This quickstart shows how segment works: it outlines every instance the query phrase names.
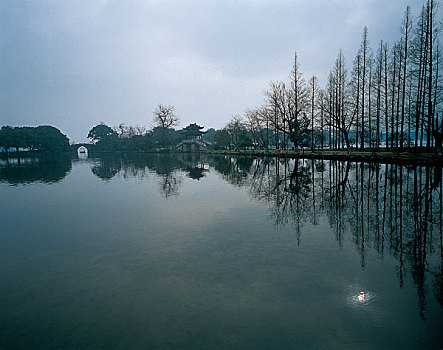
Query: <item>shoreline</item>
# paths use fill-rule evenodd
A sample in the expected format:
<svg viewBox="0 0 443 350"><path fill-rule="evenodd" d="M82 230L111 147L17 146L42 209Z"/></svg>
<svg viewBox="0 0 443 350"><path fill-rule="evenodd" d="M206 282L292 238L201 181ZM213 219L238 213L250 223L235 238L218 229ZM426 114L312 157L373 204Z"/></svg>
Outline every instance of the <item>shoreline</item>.
<svg viewBox="0 0 443 350"><path fill-rule="evenodd" d="M229 150L210 150L203 153L211 154L224 155L249 156L257 156L291 158L322 159L327 160L338 160L363 161L373 163L402 163L434 165L443 165L443 155L441 155L434 150L430 152L420 152L415 153L402 151L364 151L354 150L310 151L279 150L281 151L272 150L268 151L264 150L245 150L241 151Z"/></svg>
<svg viewBox="0 0 443 350"><path fill-rule="evenodd" d="M418 165L439 165L443 166L443 153L435 149L425 152L419 149L417 152L374 150L327 150L319 151L303 150L301 151L289 150L210 150L196 152L193 154L227 155L238 156L265 157L296 158L333 160L348 161L360 161L372 163L392 163ZM93 150L87 155L92 156L101 154L105 155L144 154L166 154L170 153L179 154L192 154L192 152L184 152L167 149L158 149L160 150L140 151L97 151ZM11 158L66 155L73 155L77 152L65 152L23 151L21 152L0 152L0 158Z"/></svg>

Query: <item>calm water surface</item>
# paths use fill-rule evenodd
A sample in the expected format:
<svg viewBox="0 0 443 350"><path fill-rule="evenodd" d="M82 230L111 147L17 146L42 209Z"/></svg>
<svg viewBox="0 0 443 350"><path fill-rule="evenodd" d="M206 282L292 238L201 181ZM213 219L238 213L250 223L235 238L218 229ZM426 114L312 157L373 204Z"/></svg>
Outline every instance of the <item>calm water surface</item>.
<svg viewBox="0 0 443 350"><path fill-rule="evenodd" d="M443 347L442 168L325 161L193 156L188 154L74 159L67 157L0 160L0 349L383 349L438 349Z"/></svg>

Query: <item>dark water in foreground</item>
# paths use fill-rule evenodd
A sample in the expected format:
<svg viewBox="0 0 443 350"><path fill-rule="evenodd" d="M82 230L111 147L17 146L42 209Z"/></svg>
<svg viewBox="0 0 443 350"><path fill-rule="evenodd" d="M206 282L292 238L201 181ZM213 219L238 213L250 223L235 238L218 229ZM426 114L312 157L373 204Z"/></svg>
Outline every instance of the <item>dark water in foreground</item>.
<svg viewBox="0 0 443 350"><path fill-rule="evenodd" d="M443 345L442 168L325 161L167 155L93 159L45 158L0 160L0 349L383 349L439 349ZM359 301L358 293L363 291L366 299Z"/></svg>

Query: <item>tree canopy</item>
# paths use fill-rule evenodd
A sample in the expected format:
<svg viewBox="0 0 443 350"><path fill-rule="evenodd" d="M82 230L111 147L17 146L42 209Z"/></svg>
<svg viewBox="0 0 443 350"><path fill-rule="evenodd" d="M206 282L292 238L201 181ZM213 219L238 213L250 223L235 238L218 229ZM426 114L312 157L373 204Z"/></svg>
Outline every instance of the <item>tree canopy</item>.
<svg viewBox="0 0 443 350"><path fill-rule="evenodd" d="M65 151L69 150L69 139L58 129L52 126L24 127L19 127L3 126L0 130L0 147L3 147L6 152L11 148L15 148L17 152L21 149L32 150L55 151Z"/></svg>
<svg viewBox="0 0 443 350"><path fill-rule="evenodd" d="M104 122L93 127L89 132L87 137L95 141L99 141L107 139L115 138L117 135L116 131L115 131L110 127L106 125L105 126Z"/></svg>

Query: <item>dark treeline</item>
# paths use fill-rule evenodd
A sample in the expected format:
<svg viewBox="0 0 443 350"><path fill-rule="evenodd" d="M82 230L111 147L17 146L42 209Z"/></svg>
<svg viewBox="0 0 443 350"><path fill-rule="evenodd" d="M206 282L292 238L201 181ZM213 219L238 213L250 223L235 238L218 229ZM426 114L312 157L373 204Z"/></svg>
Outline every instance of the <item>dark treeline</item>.
<svg viewBox="0 0 443 350"><path fill-rule="evenodd" d="M61 152L69 150L69 139L56 128L51 126L25 127L19 127L3 126L0 130L0 146L7 152L12 149L17 152L21 150L34 151L46 151Z"/></svg>
<svg viewBox="0 0 443 350"><path fill-rule="evenodd" d="M159 104L153 113L153 122L155 126L151 130L141 126L127 126L123 123L116 127L111 127L102 123L93 127L89 132L87 137L93 142L95 142L95 149L99 151L148 151L160 148L170 148L176 146L183 138L179 131L173 128L179 124L179 119L175 114L173 106Z"/></svg>
<svg viewBox="0 0 443 350"><path fill-rule="evenodd" d="M300 68L298 58L295 54L289 83L278 81L271 82L265 93L265 105L245 111L245 116L235 116L216 136L226 147L235 148L252 145L259 148L274 147L284 149L301 147L314 149L369 148L410 149L421 147L441 147L443 133L441 67L441 50L439 40L441 25L437 18L437 3L433 0L428 0L421 8L417 17L412 16L409 6L405 11L399 40L390 45L382 40L371 47L367 27L363 29L361 45L349 68L341 49L324 86L320 88L317 77L313 75L306 83Z"/></svg>
<svg viewBox="0 0 443 350"><path fill-rule="evenodd" d="M158 126L153 128L152 130L147 130L143 128L126 127L120 124L119 128L112 128L103 124L99 124L90 130L88 137L95 142L95 149L98 151L149 151L159 148L168 148L176 146L181 140L182 136L178 131L173 128L163 128Z"/></svg>

